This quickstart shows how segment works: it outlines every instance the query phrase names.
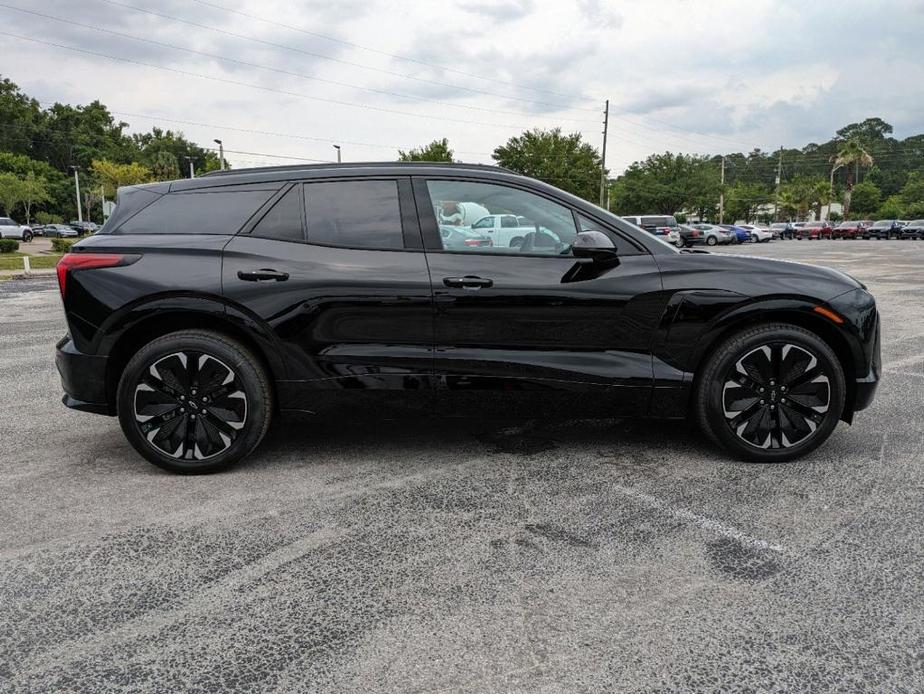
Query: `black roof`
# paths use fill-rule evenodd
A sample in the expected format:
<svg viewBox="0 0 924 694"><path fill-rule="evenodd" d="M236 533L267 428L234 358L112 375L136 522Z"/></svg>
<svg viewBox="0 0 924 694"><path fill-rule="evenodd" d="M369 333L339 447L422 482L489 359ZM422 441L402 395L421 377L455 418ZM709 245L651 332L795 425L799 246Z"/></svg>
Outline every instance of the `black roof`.
<svg viewBox="0 0 924 694"><path fill-rule="evenodd" d="M225 176L248 173L316 171L341 170L382 167L393 168L426 168L433 167L459 169L492 170L508 173L517 173L505 168L493 165L456 162L426 162L422 161L400 162L390 161L386 162L360 162L338 163L300 164L218 170L199 175L200 179L204 177Z"/></svg>

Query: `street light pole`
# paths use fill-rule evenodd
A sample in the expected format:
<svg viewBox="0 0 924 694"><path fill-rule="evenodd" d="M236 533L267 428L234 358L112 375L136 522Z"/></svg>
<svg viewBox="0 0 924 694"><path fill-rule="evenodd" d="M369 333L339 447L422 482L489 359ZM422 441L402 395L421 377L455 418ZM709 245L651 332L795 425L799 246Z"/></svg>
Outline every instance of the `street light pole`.
<svg viewBox="0 0 924 694"><path fill-rule="evenodd" d="M78 216L78 221L81 222L83 221L82 216L82 206L80 196L80 192L78 171L78 167L72 165L71 169L73 170L75 183L76 197Z"/></svg>
<svg viewBox="0 0 924 694"><path fill-rule="evenodd" d="M223 144L222 140L218 139L214 139L214 142L219 145L220 170L225 170L225 162L223 152Z"/></svg>
<svg viewBox="0 0 924 694"><path fill-rule="evenodd" d="M829 185L833 191L833 180L835 172L840 168L841 168L845 165L841 164L833 167L830 174ZM829 201L827 208L827 218L830 219L831 213L831 208L832 202Z"/></svg>
<svg viewBox="0 0 924 694"><path fill-rule="evenodd" d="M190 179L195 178L194 165L194 158L189 156L185 156L189 166L189 175Z"/></svg>
<svg viewBox="0 0 924 694"><path fill-rule="evenodd" d="M720 190L719 213L719 224L724 224L724 200L725 178L725 168L726 158L723 154L721 162L721 185Z"/></svg>
<svg viewBox="0 0 924 694"><path fill-rule="evenodd" d="M341 146L336 144L332 145L336 150L337 152L337 164L341 163Z"/></svg>

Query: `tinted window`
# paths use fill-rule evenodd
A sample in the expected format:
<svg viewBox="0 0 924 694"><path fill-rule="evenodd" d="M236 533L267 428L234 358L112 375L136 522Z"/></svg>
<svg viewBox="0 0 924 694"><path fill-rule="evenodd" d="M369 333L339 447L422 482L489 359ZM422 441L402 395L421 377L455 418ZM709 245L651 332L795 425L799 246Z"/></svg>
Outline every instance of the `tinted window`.
<svg viewBox="0 0 924 694"><path fill-rule="evenodd" d="M5 226L13 226L17 224L10 219L0 219L0 225Z"/></svg>
<svg viewBox="0 0 924 694"><path fill-rule="evenodd" d="M430 180L427 184L434 215L438 222L444 250L490 253L555 255L568 254L576 232L573 215L570 209L535 194L501 185L462 181ZM519 222L516 226L497 228L489 235L470 224L466 224L464 210L482 210L493 215L510 215Z"/></svg>
<svg viewBox="0 0 924 694"><path fill-rule="evenodd" d="M304 236L302 222L302 212L300 191L297 186L291 189L279 200L272 207L253 229L251 235L260 237L293 242L304 242Z"/></svg>
<svg viewBox="0 0 924 694"><path fill-rule="evenodd" d="M249 187L236 189L224 188L206 192L169 193L146 207L123 223L116 232L122 234L235 234L257 209L273 195L276 189L256 189Z"/></svg>
<svg viewBox="0 0 924 694"><path fill-rule="evenodd" d="M347 247L368 248L399 249L404 247L397 185L396 181L354 181L348 182L314 183L305 185L307 237L309 243Z"/></svg>

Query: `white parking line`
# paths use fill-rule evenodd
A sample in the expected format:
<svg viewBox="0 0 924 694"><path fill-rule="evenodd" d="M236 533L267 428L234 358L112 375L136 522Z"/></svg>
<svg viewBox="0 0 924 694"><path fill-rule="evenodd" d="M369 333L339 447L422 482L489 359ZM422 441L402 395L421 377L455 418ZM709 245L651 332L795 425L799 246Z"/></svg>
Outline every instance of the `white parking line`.
<svg viewBox="0 0 924 694"><path fill-rule="evenodd" d="M675 507L649 494L631 488L618 485L612 487L620 493L644 505L664 512L676 519L692 523L702 529L735 540L741 544L755 549L768 550L782 553L786 551L781 545L768 542L759 538L755 538L732 526L685 509Z"/></svg>

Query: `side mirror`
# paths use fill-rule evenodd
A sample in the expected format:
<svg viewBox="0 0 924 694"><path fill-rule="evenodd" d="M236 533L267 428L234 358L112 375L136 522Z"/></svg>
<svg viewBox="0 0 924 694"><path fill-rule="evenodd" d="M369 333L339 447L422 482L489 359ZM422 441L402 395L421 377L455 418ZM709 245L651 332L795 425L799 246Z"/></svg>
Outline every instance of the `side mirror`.
<svg viewBox="0 0 924 694"><path fill-rule="evenodd" d="M597 264L611 264L618 263L617 249L611 239L603 232L591 230L578 233L575 237L571 247L572 253L575 258Z"/></svg>

